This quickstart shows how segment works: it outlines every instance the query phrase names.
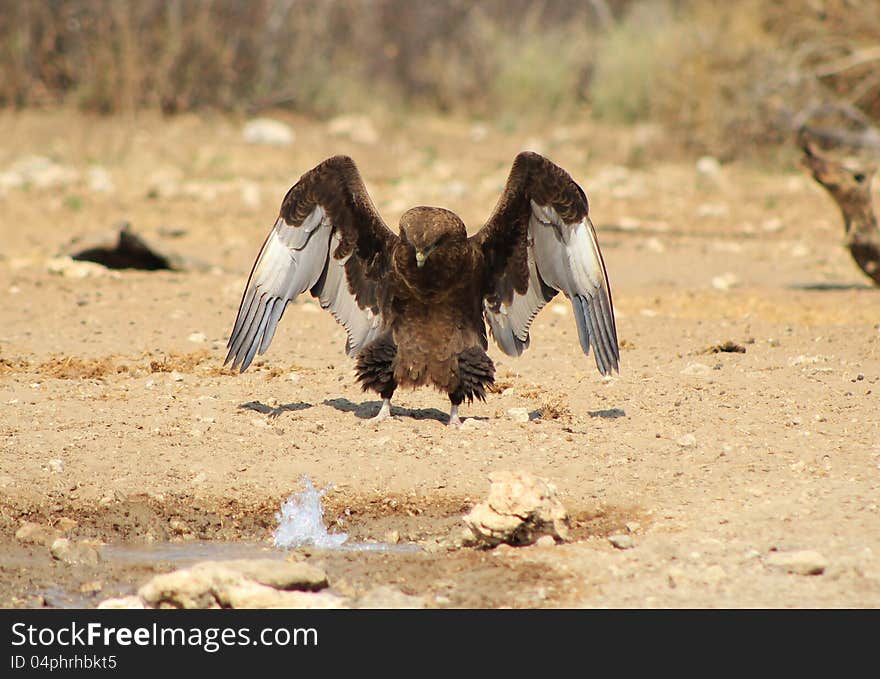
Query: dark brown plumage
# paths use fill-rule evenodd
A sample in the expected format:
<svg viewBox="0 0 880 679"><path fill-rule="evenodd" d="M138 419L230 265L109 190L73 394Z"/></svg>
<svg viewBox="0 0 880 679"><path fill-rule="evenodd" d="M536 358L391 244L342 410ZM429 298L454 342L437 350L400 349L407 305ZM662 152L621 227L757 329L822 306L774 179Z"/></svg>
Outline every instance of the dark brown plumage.
<svg viewBox="0 0 880 679"><path fill-rule="evenodd" d="M288 302L308 290L345 327L348 335L346 352L356 358L357 378L364 389L378 392L384 400L378 419L390 415L390 400L396 388L431 385L448 394L452 405L450 424L459 425L458 407L463 401L484 400L486 388L494 382L494 366L487 353L486 323L500 349L510 355L520 355L529 344L529 328L535 315L560 289L571 300L581 346L586 354L593 347L597 367L603 375L618 369L619 356L610 289L584 192L565 171L537 153L518 154L499 203L486 225L472 238L456 214L437 207L414 207L401 216L399 236L387 228L373 205L352 159L342 156L331 157L302 176L284 198L278 218L252 269L228 344L227 362L244 371L257 353L266 351Z"/></svg>

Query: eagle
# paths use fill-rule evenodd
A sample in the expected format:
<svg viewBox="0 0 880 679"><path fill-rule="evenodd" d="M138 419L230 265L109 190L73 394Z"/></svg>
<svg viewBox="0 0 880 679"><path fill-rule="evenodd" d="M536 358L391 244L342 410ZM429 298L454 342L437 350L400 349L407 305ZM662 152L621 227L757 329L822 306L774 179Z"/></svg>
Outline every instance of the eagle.
<svg viewBox="0 0 880 679"><path fill-rule="evenodd" d="M530 345L529 327L538 312L561 290L570 301L582 351L588 355L592 347L597 368L603 376L619 369L619 349L609 281L584 191L566 171L538 153L523 152L516 156L503 192L488 222L471 237L459 216L440 207L415 206L401 215L398 235L387 226L373 204L353 159L340 155L329 158L304 174L284 197L279 215L254 262L230 336L225 363L242 372L268 348L288 304L308 290L347 332L346 353L356 360L356 376L364 391L377 392L383 400L376 421L390 417L392 396L399 387L432 386L448 395L451 405L448 425L461 426L458 410L463 401L485 400L486 390L494 384L495 367L488 353L487 329L502 352L517 357Z"/></svg>

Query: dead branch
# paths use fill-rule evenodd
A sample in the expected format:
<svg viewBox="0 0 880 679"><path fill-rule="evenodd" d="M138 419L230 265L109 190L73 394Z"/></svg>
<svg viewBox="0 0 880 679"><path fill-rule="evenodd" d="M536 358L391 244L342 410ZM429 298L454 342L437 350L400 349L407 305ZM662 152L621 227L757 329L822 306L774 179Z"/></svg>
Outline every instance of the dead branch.
<svg viewBox="0 0 880 679"><path fill-rule="evenodd" d="M880 46L875 46L857 51L845 57L824 65L815 70L815 75L820 78L838 74L842 72L856 67L862 65L876 61L880 61Z"/></svg>
<svg viewBox="0 0 880 679"><path fill-rule="evenodd" d="M821 154L814 142L813 130L802 127L797 138L804 153L803 165L811 171L813 177L831 196L837 204L843 217L845 230L845 243L853 258L864 273L880 287L880 230L873 208L871 194L871 183L878 167L863 162L858 167L850 163L845 164Z"/></svg>

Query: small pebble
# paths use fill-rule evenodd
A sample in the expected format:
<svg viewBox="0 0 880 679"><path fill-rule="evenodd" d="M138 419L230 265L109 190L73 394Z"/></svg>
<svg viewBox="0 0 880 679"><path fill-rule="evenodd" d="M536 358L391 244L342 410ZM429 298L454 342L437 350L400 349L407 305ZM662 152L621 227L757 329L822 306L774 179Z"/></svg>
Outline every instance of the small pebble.
<svg viewBox="0 0 880 679"><path fill-rule="evenodd" d="M609 542L616 548L622 550L631 549L634 545L634 541L631 535L623 534L616 534L608 537Z"/></svg>
<svg viewBox="0 0 880 679"><path fill-rule="evenodd" d="M827 561L821 553L811 550L800 550L796 551L772 552L765 560L766 565L772 568L785 571L789 573L801 575L818 575L823 574L827 566Z"/></svg>

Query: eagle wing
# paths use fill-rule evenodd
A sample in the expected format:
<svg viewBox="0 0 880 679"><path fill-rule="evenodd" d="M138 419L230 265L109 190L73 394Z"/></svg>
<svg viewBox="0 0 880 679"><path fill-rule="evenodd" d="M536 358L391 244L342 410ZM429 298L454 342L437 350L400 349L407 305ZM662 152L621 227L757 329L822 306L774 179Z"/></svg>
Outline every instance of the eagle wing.
<svg viewBox="0 0 880 679"><path fill-rule="evenodd" d="M483 255L486 266L483 312L493 337L502 351L509 355L518 356L529 346L529 328L536 314L561 290L571 302L582 349L588 355L592 345L598 370L604 375L619 368L619 352L610 286L596 234L588 215L588 201L583 191L564 170L542 156L531 152L522 152L516 158L504 191L489 221L472 239Z"/></svg>
<svg viewBox="0 0 880 679"><path fill-rule="evenodd" d="M347 331L346 352L352 356L379 334L382 320L377 297L377 286L387 272L390 251L399 238L386 226L373 205L354 162L344 155L326 160L303 175L284 197L278 218L266 239L252 269L227 346L229 351L225 362L242 371L249 366L256 353L264 353L270 344L279 321L288 303L308 289Z"/></svg>

